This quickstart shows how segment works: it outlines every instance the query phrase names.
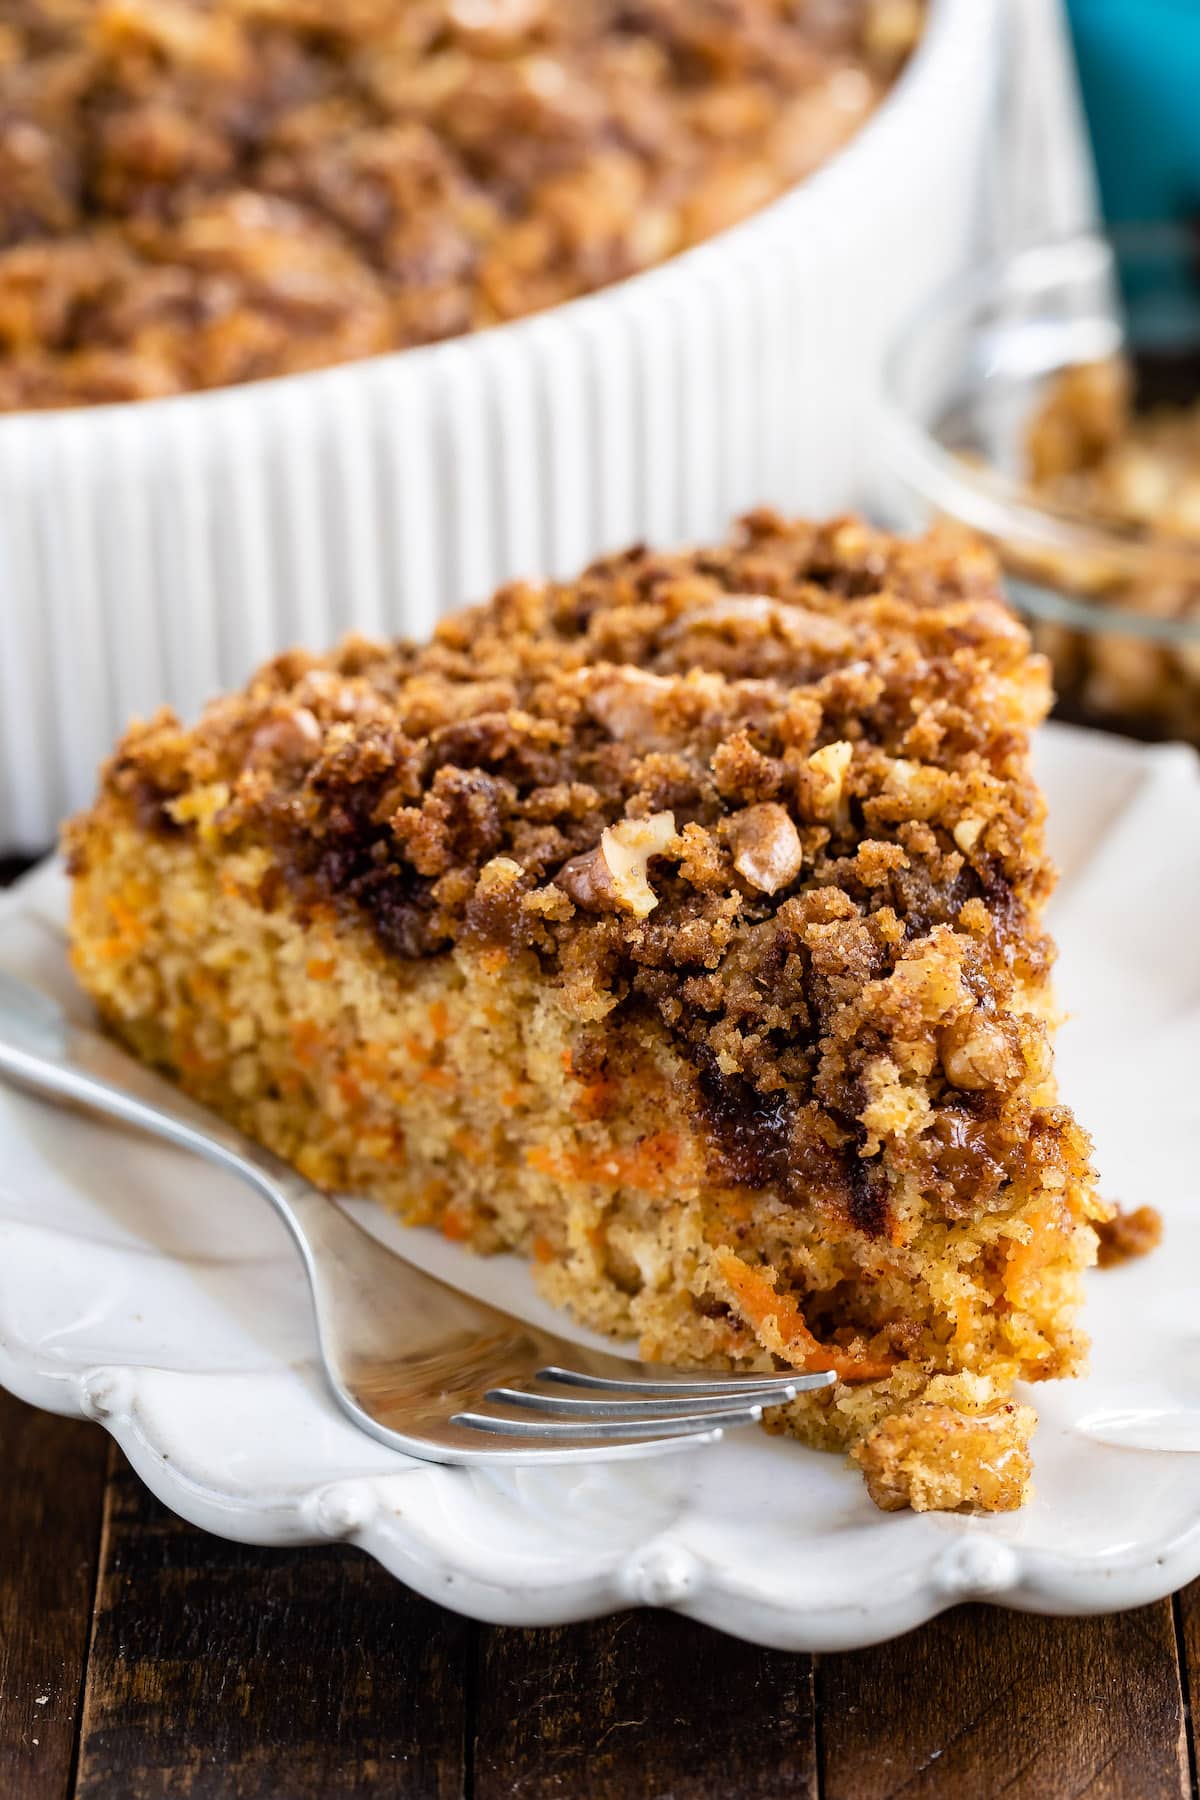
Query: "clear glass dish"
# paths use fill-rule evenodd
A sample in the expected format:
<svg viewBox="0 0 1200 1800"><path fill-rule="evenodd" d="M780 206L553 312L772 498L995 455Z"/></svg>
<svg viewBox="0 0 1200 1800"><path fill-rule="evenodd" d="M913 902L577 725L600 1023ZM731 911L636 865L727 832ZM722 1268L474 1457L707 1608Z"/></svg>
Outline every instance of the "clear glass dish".
<svg viewBox="0 0 1200 1800"><path fill-rule="evenodd" d="M1053 664L1060 716L1142 737L1200 741L1200 239L1174 227L1144 227L1110 239L1089 233L1028 249L940 290L900 334L885 369L883 508L906 528L940 516L970 528L993 544L1015 600Z"/></svg>

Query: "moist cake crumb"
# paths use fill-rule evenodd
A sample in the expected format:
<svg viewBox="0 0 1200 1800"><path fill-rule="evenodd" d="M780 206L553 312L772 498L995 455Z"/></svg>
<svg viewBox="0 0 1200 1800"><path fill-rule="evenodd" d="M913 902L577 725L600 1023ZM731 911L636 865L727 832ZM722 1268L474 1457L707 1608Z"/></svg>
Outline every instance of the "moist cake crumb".
<svg viewBox="0 0 1200 1800"><path fill-rule="evenodd" d="M545 1293L597 1329L636 1338L649 1359L834 1370L838 1383L773 1415L771 1427L834 1450L868 1440L921 1460L920 1504L1011 1504L1012 1484L989 1475L991 1433L1021 1431L1027 1410L1003 1414L1013 1384L1076 1373L1087 1347L1076 1321L1099 1218L1087 1137L1054 1092L1044 806L1029 769L1029 731L1048 706L1047 669L1002 599L992 559L954 534L905 542L846 518L815 526L758 511L723 545L673 555L635 547L563 583L509 585L485 605L445 618L427 646L349 640L327 657L290 651L185 727L168 713L131 728L103 773L96 805L69 828L74 966L111 1027L137 1052L329 1189L363 1193L478 1249L521 1248ZM971 1424L946 1435L945 1470L934 1479L938 1423L962 1414ZM884 1418L914 1417L910 1437L875 1437Z"/></svg>
<svg viewBox="0 0 1200 1800"><path fill-rule="evenodd" d="M996 1512L1016 1510L1029 1498L1032 1468L1028 1441L1037 1420L1031 1407L1008 1403L993 1411L972 1416L943 1405L923 1404L884 1419L853 1448L850 1454L862 1471L872 1500L884 1511L977 1510Z"/></svg>
<svg viewBox="0 0 1200 1800"><path fill-rule="evenodd" d="M1157 1209L1147 1204L1129 1212L1116 1207L1111 1218L1099 1220L1096 1226L1099 1241L1098 1262L1100 1267L1107 1268L1147 1255L1162 1242L1163 1220Z"/></svg>

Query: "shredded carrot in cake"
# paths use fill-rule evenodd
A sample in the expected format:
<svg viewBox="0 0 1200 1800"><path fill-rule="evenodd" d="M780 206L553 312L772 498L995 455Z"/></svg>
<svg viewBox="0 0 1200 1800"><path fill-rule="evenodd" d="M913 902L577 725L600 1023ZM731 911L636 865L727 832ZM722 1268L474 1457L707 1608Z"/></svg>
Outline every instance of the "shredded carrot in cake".
<svg viewBox="0 0 1200 1800"><path fill-rule="evenodd" d="M1060 1255L1071 1234L1070 1220L1064 1220L1061 1204L1048 1200L1029 1210L1024 1221L1030 1236L1023 1242L1010 1242L1006 1251L1007 1267L1004 1284L1005 1295L1015 1304L1022 1304L1023 1298L1042 1269Z"/></svg>
<svg viewBox="0 0 1200 1800"><path fill-rule="evenodd" d="M647 1193L661 1193L670 1190L671 1170L678 1156L679 1140L673 1133L659 1133L644 1138L631 1148L614 1146L568 1150L557 1154L544 1145L531 1146L525 1153L530 1167L559 1181L631 1188Z"/></svg>
<svg viewBox="0 0 1200 1800"><path fill-rule="evenodd" d="M1025 1493L1029 1456L1013 1453L997 1481L993 1453L1027 1441L1033 1415L1010 1400L1014 1382L1075 1374L1087 1348L1077 1319L1104 1205L1096 1197L1086 1135L1054 1093L1044 808L1030 769L1030 728L1049 704L1046 671L1002 597L988 555L943 532L909 544L848 518L810 526L757 512L725 544L689 553L641 549L604 559L571 583L513 584L480 608L442 620L426 647L351 640L327 656L288 652L186 727L167 714L131 730L104 774L98 803L70 832L75 967L114 1029L139 1053L330 1190L367 1195L478 1250L528 1250L540 1288L593 1328L635 1340L650 1360L832 1370L836 1383L772 1411L776 1427L826 1449L861 1446L880 1504L1011 1506ZM1121 1244L1151 1241L1154 1220L1128 1220Z"/></svg>
<svg viewBox="0 0 1200 1800"><path fill-rule="evenodd" d="M753 1268L726 1248L716 1252L716 1263L733 1296L737 1309L763 1345L785 1361L807 1370L832 1370L844 1381L882 1380L895 1368L898 1357L872 1357L859 1353L847 1354L819 1343L808 1327L796 1299L777 1291L771 1276Z"/></svg>

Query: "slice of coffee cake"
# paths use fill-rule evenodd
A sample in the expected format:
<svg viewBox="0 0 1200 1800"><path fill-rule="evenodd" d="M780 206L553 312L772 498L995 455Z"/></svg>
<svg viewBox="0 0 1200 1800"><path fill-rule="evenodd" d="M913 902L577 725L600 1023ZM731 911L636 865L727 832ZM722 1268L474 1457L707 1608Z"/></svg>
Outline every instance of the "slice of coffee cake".
<svg viewBox="0 0 1200 1800"><path fill-rule="evenodd" d="M1029 731L1048 706L1047 671L1001 598L988 556L949 538L898 542L850 520L817 527L758 513L724 547L673 556L639 550L599 563L571 584L509 586L486 605L444 620L428 647L350 641L329 657L285 654L186 729L168 714L132 728L105 771L96 806L69 829L75 968L112 1028L138 1052L327 1188L363 1193L483 1250L515 1245L530 1255L545 1291L598 1329L637 1337L652 1358L835 1369L838 1385L790 1405L774 1422L808 1443L852 1449L880 1505L1013 1507L1024 1496L1032 1412L1011 1402L1012 1382L1072 1374L1086 1347L1075 1323L1098 1216L1085 1135L1054 1097L1042 802L1029 771Z"/></svg>

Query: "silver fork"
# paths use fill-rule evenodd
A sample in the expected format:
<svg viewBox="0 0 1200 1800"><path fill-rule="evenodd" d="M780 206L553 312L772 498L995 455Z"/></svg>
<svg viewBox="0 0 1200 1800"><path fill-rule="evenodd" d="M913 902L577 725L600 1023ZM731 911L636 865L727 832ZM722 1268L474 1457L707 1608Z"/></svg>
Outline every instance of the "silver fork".
<svg viewBox="0 0 1200 1800"><path fill-rule="evenodd" d="M94 1031L74 1026L51 998L0 970L0 1074L45 1098L82 1106L185 1148L245 1180L281 1214L301 1254L312 1296L321 1360L333 1395L355 1424L386 1444L425 1460L458 1464L518 1464L640 1457L718 1440L725 1429L758 1422L764 1409L833 1382L830 1372L737 1373L681 1370L634 1362L573 1344L459 1292L411 1265L380 1242L289 1165L195 1103Z"/></svg>

